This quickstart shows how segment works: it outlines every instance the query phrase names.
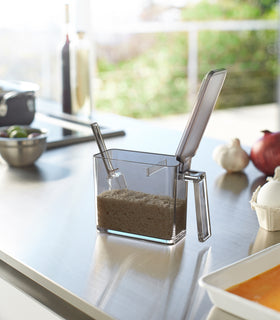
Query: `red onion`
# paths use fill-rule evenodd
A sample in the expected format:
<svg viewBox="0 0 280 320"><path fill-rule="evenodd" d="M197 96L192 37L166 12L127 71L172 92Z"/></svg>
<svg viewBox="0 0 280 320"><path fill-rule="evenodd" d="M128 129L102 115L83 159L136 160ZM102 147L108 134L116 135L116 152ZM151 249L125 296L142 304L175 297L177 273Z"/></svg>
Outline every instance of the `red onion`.
<svg viewBox="0 0 280 320"><path fill-rule="evenodd" d="M251 149L250 157L255 166L261 171L267 175L272 176L276 167L280 165L280 132L273 133L268 130L263 130L264 136L260 139L254 143Z"/></svg>

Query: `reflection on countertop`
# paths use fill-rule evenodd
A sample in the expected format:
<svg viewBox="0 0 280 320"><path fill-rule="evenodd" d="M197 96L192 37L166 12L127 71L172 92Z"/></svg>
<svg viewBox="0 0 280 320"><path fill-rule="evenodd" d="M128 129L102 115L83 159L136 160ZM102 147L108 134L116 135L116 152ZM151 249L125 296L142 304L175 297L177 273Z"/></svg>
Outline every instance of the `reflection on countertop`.
<svg viewBox="0 0 280 320"><path fill-rule="evenodd" d="M260 227L257 234L254 242L250 247L250 249L249 254L253 254L258 252L264 249L276 244L280 242L280 231L268 231Z"/></svg>
<svg viewBox="0 0 280 320"><path fill-rule="evenodd" d="M267 180L267 177L264 175L260 175L262 176L259 176L256 178L255 179L252 183L251 186L251 191L252 193L256 190L258 186L261 186L265 184Z"/></svg>
<svg viewBox="0 0 280 320"><path fill-rule="evenodd" d="M219 189L224 191L229 192L234 195L238 195L244 190L248 187L248 179L247 175L243 172L237 172L233 173L225 173L221 175L217 178L215 182L215 186Z"/></svg>
<svg viewBox="0 0 280 320"><path fill-rule="evenodd" d="M110 310L110 305L114 304L115 298L123 287L126 287L127 296L122 297L122 299L127 299L127 303L132 305L131 295L134 295L135 303L139 299L145 301L142 307L146 309L146 319L153 319L156 313L157 318L166 319L175 311L170 309L170 301L179 298L178 293L176 289L179 283L182 273L187 283L185 290L187 301L181 301L184 305L180 319L190 319L191 314L196 314L202 299L205 292L198 285L198 279L209 270L210 247L204 247L194 255L196 260L195 266L190 272L186 273L186 266L183 261L188 261L193 264L193 252L190 252L190 258L187 257L188 251L185 245L185 239L173 246L168 246L122 238L110 235L102 234L97 234L92 270L89 280L91 284L87 287L92 291L87 293L93 303L102 309ZM133 317L132 306L128 305L128 313ZM180 299L184 299L182 295Z"/></svg>

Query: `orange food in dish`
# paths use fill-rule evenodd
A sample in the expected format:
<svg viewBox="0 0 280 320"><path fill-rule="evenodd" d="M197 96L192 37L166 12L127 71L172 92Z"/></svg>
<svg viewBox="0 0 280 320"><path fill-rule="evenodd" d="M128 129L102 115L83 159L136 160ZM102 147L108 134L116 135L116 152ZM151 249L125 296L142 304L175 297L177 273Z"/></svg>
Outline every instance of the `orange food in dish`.
<svg viewBox="0 0 280 320"><path fill-rule="evenodd" d="M233 293L237 295L256 302L271 308L275 310L280 311L280 263L279 265L260 274L243 282L233 286L227 289L226 291Z"/></svg>

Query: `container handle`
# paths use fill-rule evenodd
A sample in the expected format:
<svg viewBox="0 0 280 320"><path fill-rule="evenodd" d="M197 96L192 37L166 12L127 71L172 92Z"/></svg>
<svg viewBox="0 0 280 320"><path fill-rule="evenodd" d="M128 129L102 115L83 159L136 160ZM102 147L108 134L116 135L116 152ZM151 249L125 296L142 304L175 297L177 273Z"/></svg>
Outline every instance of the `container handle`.
<svg viewBox="0 0 280 320"><path fill-rule="evenodd" d="M207 186L206 177L206 173L197 171L187 170L189 171L184 172L184 181L193 181L195 201L196 211L197 228L198 236L198 241L202 242L206 241L211 235L211 229L209 209L208 198Z"/></svg>

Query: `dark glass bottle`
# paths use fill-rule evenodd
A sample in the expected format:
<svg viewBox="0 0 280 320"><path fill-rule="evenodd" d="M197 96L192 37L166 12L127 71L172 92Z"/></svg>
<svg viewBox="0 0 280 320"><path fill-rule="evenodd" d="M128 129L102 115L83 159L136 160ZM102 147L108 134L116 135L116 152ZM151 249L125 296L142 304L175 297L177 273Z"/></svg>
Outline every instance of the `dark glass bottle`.
<svg viewBox="0 0 280 320"><path fill-rule="evenodd" d="M72 112L71 91L70 70L70 44L69 33L67 29L66 34L66 39L62 49L62 104L63 112L66 113L71 114ZM69 7L70 6L66 5L66 25L70 24L69 23Z"/></svg>

